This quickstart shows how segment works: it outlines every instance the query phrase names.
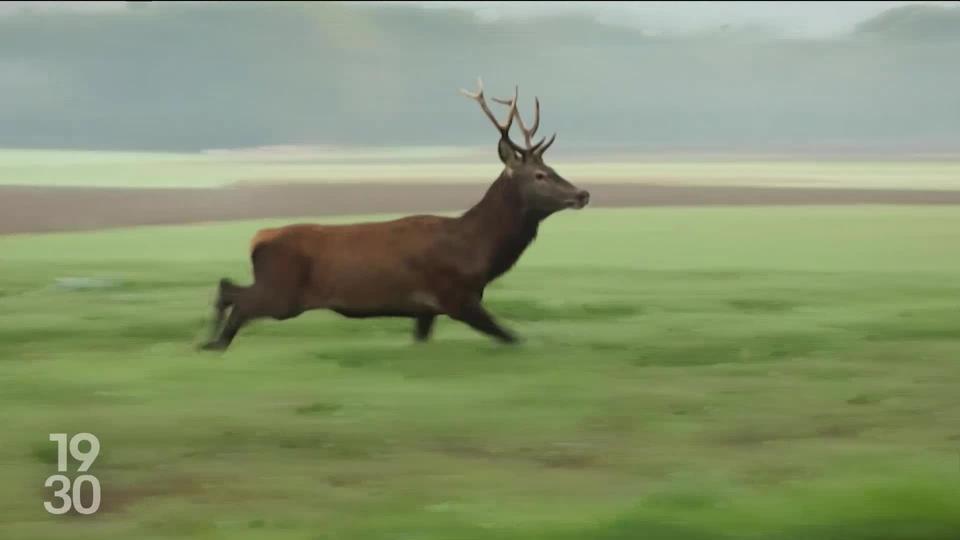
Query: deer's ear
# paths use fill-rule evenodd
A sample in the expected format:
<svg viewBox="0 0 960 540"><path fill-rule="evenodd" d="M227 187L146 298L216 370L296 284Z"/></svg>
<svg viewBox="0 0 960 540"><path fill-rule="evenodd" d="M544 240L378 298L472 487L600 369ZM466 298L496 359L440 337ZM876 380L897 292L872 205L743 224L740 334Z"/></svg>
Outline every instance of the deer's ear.
<svg viewBox="0 0 960 540"><path fill-rule="evenodd" d="M498 153L501 160L506 166L510 166L520 160L520 157L511 145L505 138L502 137L498 145Z"/></svg>

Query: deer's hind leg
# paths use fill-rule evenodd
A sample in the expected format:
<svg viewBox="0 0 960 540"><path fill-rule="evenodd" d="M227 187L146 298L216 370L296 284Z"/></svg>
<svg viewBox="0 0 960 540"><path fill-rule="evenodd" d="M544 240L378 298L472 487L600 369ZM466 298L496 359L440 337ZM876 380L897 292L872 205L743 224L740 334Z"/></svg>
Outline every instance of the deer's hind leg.
<svg viewBox="0 0 960 540"><path fill-rule="evenodd" d="M256 295L255 286L251 286L242 291L235 299L226 321L219 330L219 333L208 342L201 347L204 350L226 350L230 345L242 326L254 318L256 313L256 304L255 299Z"/></svg>
<svg viewBox="0 0 960 540"><path fill-rule="evenodd" d="M301 289L305 282L307 269L304 261L293 253L281 247L263 246L254 254L254 284L249 287L241 287L221 281L221 289L216 308L216 323L220 334L201 347L204 350L224 350L228 348L241 328L253 320L266 317L283 320L295 317L304 312L299 300ZM227 307L232 307L223 325L219 328Z"/></svg>
<svg viewBox="0 0 960 540"><path fill-rule="evenodd" d="M224 278L219 281L216 299L214 302L214 313L210 336L213 340L222 329L227 310L231 308L235 303L237 299L247 288L236 285L229 278Z"/></svg>

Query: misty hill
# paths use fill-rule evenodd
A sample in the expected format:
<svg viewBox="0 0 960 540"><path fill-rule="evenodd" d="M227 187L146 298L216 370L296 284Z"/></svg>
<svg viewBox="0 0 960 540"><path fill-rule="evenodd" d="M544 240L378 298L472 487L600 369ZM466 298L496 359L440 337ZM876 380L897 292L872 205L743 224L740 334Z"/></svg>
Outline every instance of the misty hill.
<svg viewBox="0 0 960 540"><path fill-rule="evenodd" d="M960 9L926 5L909 5L890 9L885 12L858 25L857 32L862 35L875 35L888 39L919 40L923 41L944 40L951 41L960 39Z"/></svg>
<svg viewBox="0 0 960 540"><path fill-rule="evenodd" d="M481 74L491 94L506 97L519 82L523 110L529 110L534 92L542 98L545 132L559 131L558 143L569 148L610 145L759 147L773 145L879 144L888 145L960 144L960 68L960 9L924 6L893 9L860 25L854 34L833 40L789 40L758 32L719 29L694 35L655 37L636 29L604 25L583 17L550 17L503 23L483 23L465 12L397 6L349 6L330 3L258 3L200 4L152 3L119 13L25 13L0 17L0 146L178 150L288 144L495 144L495 133L474 104L456 92L461 87L472 89Z"/></svg>

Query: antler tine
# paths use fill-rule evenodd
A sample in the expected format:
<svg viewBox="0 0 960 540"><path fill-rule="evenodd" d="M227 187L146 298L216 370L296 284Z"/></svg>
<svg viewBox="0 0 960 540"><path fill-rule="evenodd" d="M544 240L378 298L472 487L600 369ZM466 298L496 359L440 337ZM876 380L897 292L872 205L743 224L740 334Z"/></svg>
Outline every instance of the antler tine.
<svg viewBox="0 0 960 540"><path fill-rule="evenodd" d="M530 149L531 152L536 152L544 143L546 139L547 138L543 137L535 144Z"/></svg>
<svg viewBox="0 0 960 540"><path fill-rule="evenodd" d="M508 136L509 130L512 124L513 120L517 115L516 100L513 103L505 124L501 124L490 109L485 100L482 79L478 77L478 90L475 94L460 88L460 92L474 100L480 104L481 108L485 114L504 136Z"/></svg>
<svg viewBox="0 0 960 540"><path fill-rule="evenodd" d="M518 86L515 86L515 92L512 100L501 99L494 97L491 98L493 101L510 107L512 113L517 120L519 125L523 125L519 114L518 107Z"/></svg>
<svg viewBox="0 0 960 540"><path fill-rule="evenodd" d="M527 150L532 151L539 147L539 144L533 146L532 140L538 129L540 124L540 106L538 97L535 97L535 113L533 125L530 129L527 129L521 115L517 111L516 119L520 128L523 133ZM498 103L506 105L512 105L516 109L517 101L518 87L515 87L515 94L513 102L506 100L495 98L491 98Z"/></svg>
<svg viewBox="0 0 960 540"><path fill-rule="evenodd" d="M508 100L494 97L490 99L496 102L501 104L511 106L518 101L518 85L515 85L515 91L514 96L512 100Z"/></svg>
<svg viewBox="0 0 960 540"><path fill-rule="evenodd" d="M535 96L535 115L533 125L530 131L530 137L532 138L536 133L539 127L540 123L540 107L539 98Z"/></svg>
<svg viewBox="0 0 960 540"><path fill-rule="evenodd" d="M546 144L541 147L540 148L540 144L543 144L543 140L542 142L537 144L538 150L536 150L537 154L542 156L545 151L553 144L556 138L557 133L554 133L546 143Z"/></svg>
<svg viewBox="0 0 960 540"><path fill-rule="evenodd" d="M474 93L468 91L462 88L460 90L461 93L473 99L477 99L482 97L483 91L483 87L482 80L479 76L477 80L478 86L478 92Z"/></svg>

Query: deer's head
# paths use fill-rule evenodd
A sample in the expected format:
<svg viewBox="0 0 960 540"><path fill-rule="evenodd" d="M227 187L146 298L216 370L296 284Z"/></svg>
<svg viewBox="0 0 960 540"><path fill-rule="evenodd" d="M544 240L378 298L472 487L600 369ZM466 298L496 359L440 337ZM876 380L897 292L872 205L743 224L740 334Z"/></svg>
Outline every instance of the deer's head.
<svg viewBox="0 0 960 540"><path fill-rule="evenodd" d="M537 143L532 142L540 123L540 107L538 98L535 98L535 114L532 126L528 129L517 111L518 90L517 86L512 100L492 99L497 102L509 107L508 117L504 123L500 123L487 104L484 94L482 81L478 78L478 91L473 93L461 89L462 93L478 102L482 110L499 132L498 154L505 167L502 177L515 184L525 208L538 213L549 214L568 208L581 209L588 204L590 195L587 191L579 189L561 176L551 167L544 162L543 155L555 141L556 133L548 141L544 137ZM521 146L512 141L509 133L515 119L522 132L525 144Z"/></svg>

